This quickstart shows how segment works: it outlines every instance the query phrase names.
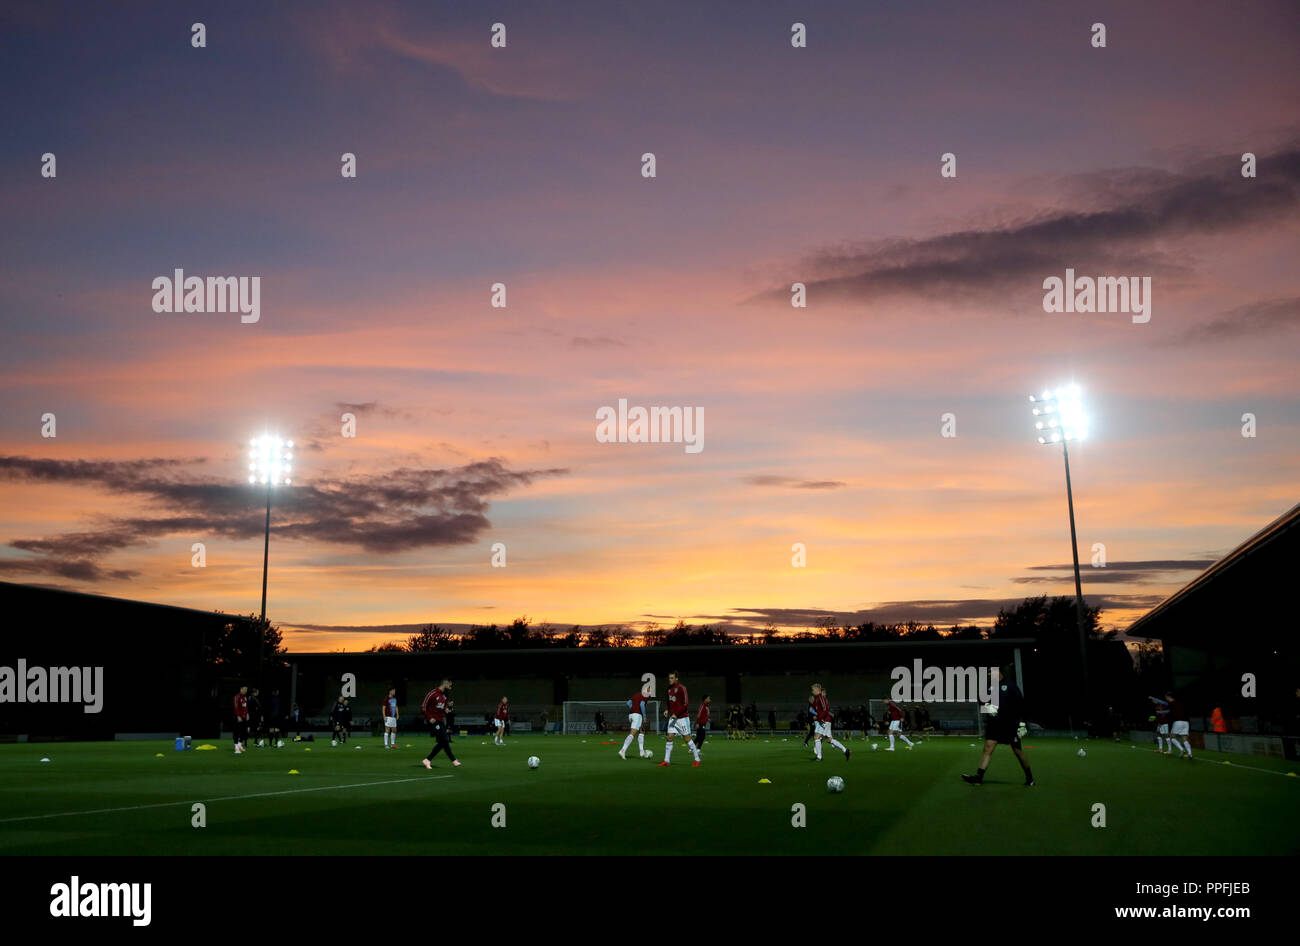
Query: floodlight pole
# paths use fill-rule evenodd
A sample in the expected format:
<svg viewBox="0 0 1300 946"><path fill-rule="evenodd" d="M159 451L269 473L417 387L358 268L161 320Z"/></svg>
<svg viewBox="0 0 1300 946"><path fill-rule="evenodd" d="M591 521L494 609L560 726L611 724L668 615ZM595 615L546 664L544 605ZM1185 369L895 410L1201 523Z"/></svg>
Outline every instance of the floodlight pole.
<svg viewBox="0 0 1300 946"><path fill-rule="evenodd" d="M271 487L268 481L266 495L266 509L263 576L261 606L261 619L265 622L266 614L267 575L269 560L269 531L271 511ZM1067 461L1067 484L1068 482L1068 459Z"/></svg>
<svg viewBox="0 0 1300 946"><path fill-rule="evenodd" d="M1074 573L1076 592L1076 610L1082 678L1083 713L1089 712L1089 697L1088 662L1084 612L1084 601L1082 593L1071 479L1070 475L1067 442L1063 438L1062 443L1065 471Z"/></svg>
<svg viewBox="0 0 1300 946"><path fill-rule="evenodd" d="M264 550L264 561L261 606L261 624L259 628L259 679L264 665L266 605L268 567L269 563L269 528L270 524L272 487L268 479L266 494L266 512Z"/></svg>

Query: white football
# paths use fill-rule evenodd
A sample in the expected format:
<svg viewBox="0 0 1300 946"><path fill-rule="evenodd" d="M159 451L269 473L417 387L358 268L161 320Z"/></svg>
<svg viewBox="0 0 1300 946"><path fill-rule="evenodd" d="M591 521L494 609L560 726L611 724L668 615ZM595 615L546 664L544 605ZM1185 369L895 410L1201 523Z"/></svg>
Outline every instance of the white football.
<svg viewBox="0 0 1300 946"><path fill-rule="evenodd" d="M645 750L641 752L641 756L648 759L653 757L653 752L650 750Z"/></svg>
<svg viewBox="0 0 1300 946"><path fill-rule="evenodd" d="M827 791L833 793L838 793L843 791L845 786L844 780L838 776L832 776L827 781Z"/></svg>
<svg viewBox="0 0 1300 946"><path fill-rule="evenodd" d="M1080 748L1077 753L1079 757L1086 757L1086 751L1082 748Z"/></svg>
<svg viewBox="0 0 1300 946"><path fill-rule="evenodd" d="M527 760L527 764L530 769L537 769L540 764L540 759L536 756L530 756Z"/></svg>

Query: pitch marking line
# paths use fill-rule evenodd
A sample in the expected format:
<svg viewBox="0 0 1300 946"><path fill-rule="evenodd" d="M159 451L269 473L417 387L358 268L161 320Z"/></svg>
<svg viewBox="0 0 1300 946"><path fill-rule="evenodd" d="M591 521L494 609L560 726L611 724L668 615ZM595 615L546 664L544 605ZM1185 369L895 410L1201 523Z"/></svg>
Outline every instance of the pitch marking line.
<svg viewBox="0 0 1300 946"><path fill-rule="evenodd" d="M1226 761L1231 767L1251 770L1285 777L1289 773L1247 765L1229 760L1225 760L1217 762L1213 760L1197 757L1193 757L1192 761L1205 764L1214 764L1221 765Z"/></svg>
<svg viewBox="0 0 1300 946"><path fill-rule="evenodd" d="M416 777L383 781L326 786L249 794L208 799L197 799L207 804L219 802L329 790L335 790L418 781L426 781L453 778L450 775L427 777ZM15 817L0 819L0 824L57 818L62 817L110 813L187 805L192 805L196 799L181 801L103 809Z"/></svg>

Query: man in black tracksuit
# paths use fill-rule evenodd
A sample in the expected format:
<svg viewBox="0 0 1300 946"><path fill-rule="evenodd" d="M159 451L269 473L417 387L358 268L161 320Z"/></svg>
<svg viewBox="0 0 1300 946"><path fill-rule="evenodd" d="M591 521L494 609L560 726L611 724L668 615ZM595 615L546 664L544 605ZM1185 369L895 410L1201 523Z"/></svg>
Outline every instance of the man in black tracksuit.
<svg viewBox="0 0 1300 946"><path fill-rule="evenodd" d="M335 705L331 709L329 720L332 730L332 742L345 741L345 731L343 727L346 706L344 697L340 696L337 700Z"/></svg>
<svg viewBox="0 0 1300 946"><path fill-rule="evenodd" d="M1002 668L996 713L988 725L981 763L976 775L961 775L966 782L973 785L981 785L992 754L998 744L1009 744L1023 770L1025 778L1024 787L1031 787L1035 784L1029 764L1022 748L1020 732L1021 720L1024 713L1024 698L1015 681L1014 666L1009 665Z"/></svg>
<svg viewBox="0 0 1300 946"><path fill-rule="evenodd" d="M256 745L261 746L264 727L263 711L258 688L252 688L248 697L248 709L250 737Z"/></svg>
<svg viewBox="0 0 1300 946"><path fill-rule="evenodd" d="M456 759L449 740L447 715L453 705L448 696L453 684L449 679L444 679L439 686L428 693L421 704L421 710L430 727L431 735L435 740L435 746L422 762L427 769L431 769L433 760L439 752L445 752L455 768L462 764Z"/></svg>

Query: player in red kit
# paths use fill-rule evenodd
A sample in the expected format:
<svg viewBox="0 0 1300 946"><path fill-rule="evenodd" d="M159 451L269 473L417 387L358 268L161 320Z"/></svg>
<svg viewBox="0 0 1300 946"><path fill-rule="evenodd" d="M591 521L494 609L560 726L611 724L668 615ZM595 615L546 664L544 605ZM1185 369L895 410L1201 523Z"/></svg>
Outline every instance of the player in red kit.
<svg viewBox="0 0 1300 946"><path fill-rule="evenodd" d="M646 698L643 692L637 691L628 701L629 734L619 752L620 758L626 760L626 752L635 737L638 743L638 755L643 758L649 757L650 753L645 750L643 730Z"/></svg>
<svg viewBox="0 0 1300 946"><path fill-rule="evenodd" d="M248 687L243 685L233 700L233 706L234 720L233 735L235 746L235 753L240 754L244 752L244 743L247 738L249 727L248 695Z"/></svg>
<svg viewBox="0 0 1300 946"><path fill-rule="evenodd" d="M691 735L690 726L689 701L686 688L682 685L676 672L669 673L668 707L663 714L668 717L667 742L665 750L665 759L658 765L663 766L670 765L675 735L680 735L687 740L687 744L695 759L693 767L701 765L699 750Z"/></svg>
<svg viewBox="0 0 1300 946"><path fill-rule="evenodd" d="M813 700L811 706L815 721L814 748L816 761L822 761L822 744L823 738L842 752L847 760L850 756L850 750L833 737L831 725L833 717L830 711L828 697L820 683L814 683L811 687Z"/></svg>
<svg viewBox="0 0 1300 946"><path fill-rule="evenodd" d="M889 728L889 738L890 744L885 751L895 751L894 742L896 735L903 740L909 750L914 747L912 741L902 732L901 725L903 714L901 708L890 699L885 702L890 721Z"/></svg>
<svg viewBox="0 0 1300 946"><path fill-rule="evenodd" d="M503 696L497 707L495 715L495 724L496 728L494 736L494 744L501 746L505 746L505 740L506 725L509 719L508 701L508 697Z"/></svg>
<svg viewBox="0 0 1300 946"><path fill-rule="evenodd" d="M707 729L710 717L710 710L711 696L706 694L701 703L697 713L695 742L697 747L702 747L704 743L707 733Z"/></svg>
<svg viewBox="0 0 1300 946"><path fill-rule="evenodd" d="M422 702L421 710L431 729L431 735L436 741L435 747L422 762L426 769L432 769L432 759L441 751L445 751L455 768L462 764L456 759L449 741L447 723L447 711L451 704L448 695L453 685L451 680L444 678L439 686L428 693Z"/></svg>

